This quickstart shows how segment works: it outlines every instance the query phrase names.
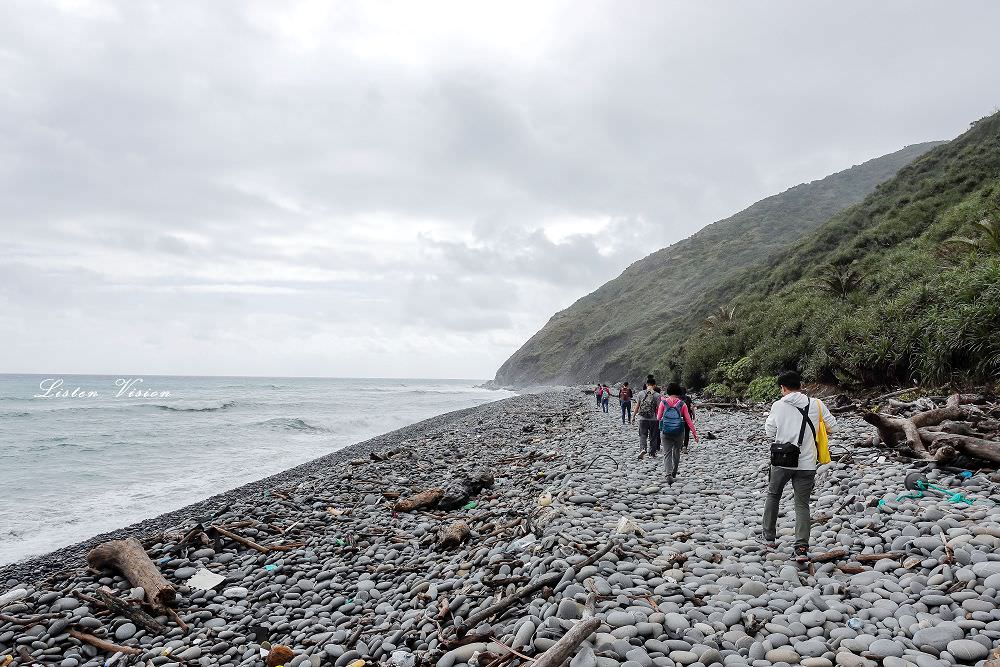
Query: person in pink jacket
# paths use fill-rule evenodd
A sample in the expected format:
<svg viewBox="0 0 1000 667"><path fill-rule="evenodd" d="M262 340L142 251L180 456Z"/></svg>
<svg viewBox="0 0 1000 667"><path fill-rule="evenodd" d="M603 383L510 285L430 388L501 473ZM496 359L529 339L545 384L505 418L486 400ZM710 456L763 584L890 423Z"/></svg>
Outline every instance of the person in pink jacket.
<svg viewBox="0 0 1000 667"><path fill-rule="evenodd" d="M680 386L675 382L670 382L666 389L666 396L662 398L657 413L657 417L660 424L660 438L661 446L664 452L664 465L668 486L674 483L681 450L684 444L685 426L689 429L696 443L700 441L688 408L681 396L682 392Z"/></svg>

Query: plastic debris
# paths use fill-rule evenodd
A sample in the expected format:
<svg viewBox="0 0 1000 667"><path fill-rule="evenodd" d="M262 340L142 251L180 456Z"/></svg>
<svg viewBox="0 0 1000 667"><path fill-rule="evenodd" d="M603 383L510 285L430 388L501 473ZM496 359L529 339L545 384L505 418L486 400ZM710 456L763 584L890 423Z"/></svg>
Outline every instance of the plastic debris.
<svg viewBox="0 0 1000 667"><path fill-rule="evenodd" d="M187 580L186 584L193 588L204 591L208 591L213 589L225 580L225 576L210 571L204 568L202 568L195 573L192 577Z"/></svg>
<svg viewBox="0 0 1000 667"><path fill-rule="evenodd" d="M394 667L415 667L416 661L415 655L407 651L398 650L392 652L389 663Z"/></svg>
<svg viewBox="0 0 1000 667"><path fill-rule="evenodd" d="M616 533L625 535L632 534L641 535L645 533L637 524L632 517L625 515L620 518L616 527Z"/></svg>
<svg viewBox="0 0 1000 667"><path fill-rule="evenodd" d="M474 509L478 506L478 502L473 500L469 502L462 507L462 509Z"/></svg>
<svg viewBox="0 0 1000 667"><path fill-rule="evenodd" d="M852 618L847 621L847 626L851 629L857 631L862 629L864 625L863 621L857 618Z"/></svg>
<svg viewBox="0 0 1000 667"><path fill-rule="evenodd" d="M538 505L541 507L547 507L552 505L553 501L553 497L551 493L546 491L539 495L538 500Z"/></svg>
<svg viewBox="0 0 1000 667"><path fill-rule="evenodd" d="M264 567L265 571L270 572L274 572L279 567L275 564L265 564Z"/></svg>

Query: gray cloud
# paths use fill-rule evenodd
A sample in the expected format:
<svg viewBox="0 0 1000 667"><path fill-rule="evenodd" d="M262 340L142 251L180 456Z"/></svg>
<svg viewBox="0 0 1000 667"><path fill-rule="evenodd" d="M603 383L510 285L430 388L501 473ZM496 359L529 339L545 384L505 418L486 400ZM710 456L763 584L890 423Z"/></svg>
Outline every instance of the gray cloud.
<svg viewBox="0 0 1000 667"><path fill-rule="evenodd" d="M181 2L73 0L16 0L0 6L0 226L0 371L486 376L551 314L615 275L629 263L767 195L915 142L953 136L996 107L1000 73L987 66L1000 55L993 33L1000 11L993 2L700 3L684 2L502 4L460 3Z"/></svg>

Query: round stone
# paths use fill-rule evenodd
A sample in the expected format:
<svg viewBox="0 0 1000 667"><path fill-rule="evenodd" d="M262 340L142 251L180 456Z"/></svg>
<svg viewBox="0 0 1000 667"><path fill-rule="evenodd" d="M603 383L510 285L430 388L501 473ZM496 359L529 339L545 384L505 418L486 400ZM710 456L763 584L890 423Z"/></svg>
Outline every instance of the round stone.
<svg viewBox="0 0 1000 667"><path fill-rule="evenodd" d="M989 649L975 640L959 639L951 641L947 645L947 651L960 662L975 662L986 658L989 654Z"/></svg>
<svg viewBox="0 0 1000 667"><path fill-rule="evenodd" d="M790 648L786 647L780 647L767 651L765 658L766 660L772 663L784 662L790 664L796 664L799 662L800 658L799 654Z"/></svg>

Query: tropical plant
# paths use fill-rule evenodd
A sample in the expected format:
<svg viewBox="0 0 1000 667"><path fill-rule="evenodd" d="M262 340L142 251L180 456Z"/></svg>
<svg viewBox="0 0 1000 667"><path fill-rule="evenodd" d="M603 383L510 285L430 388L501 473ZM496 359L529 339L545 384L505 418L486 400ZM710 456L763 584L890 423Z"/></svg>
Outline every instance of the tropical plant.
<svg viewBox="0 0 1000 667"><path fill-rule="evenodd" d="M995 215L981 219L976 225L980 234L976 237L954 236L944 242L945 249L952 248L994 256L1000 256L1000 216Z"/></svg>
<svg viewBox="0 0 1000 667"><path fill-rule="evenodd" d="M718 327L735 320L735 306L730 307L720 306L713 312L713 314L704 319L704 323L707 327L712 328Z"/></svg>
<svg viewBox="0 0 1000 667"><path fill-rule="evenodd" d="M851 294L861 288L865 278L850 265L828 265L816 279L816 285L841 300L847 300Z"/></svg>

